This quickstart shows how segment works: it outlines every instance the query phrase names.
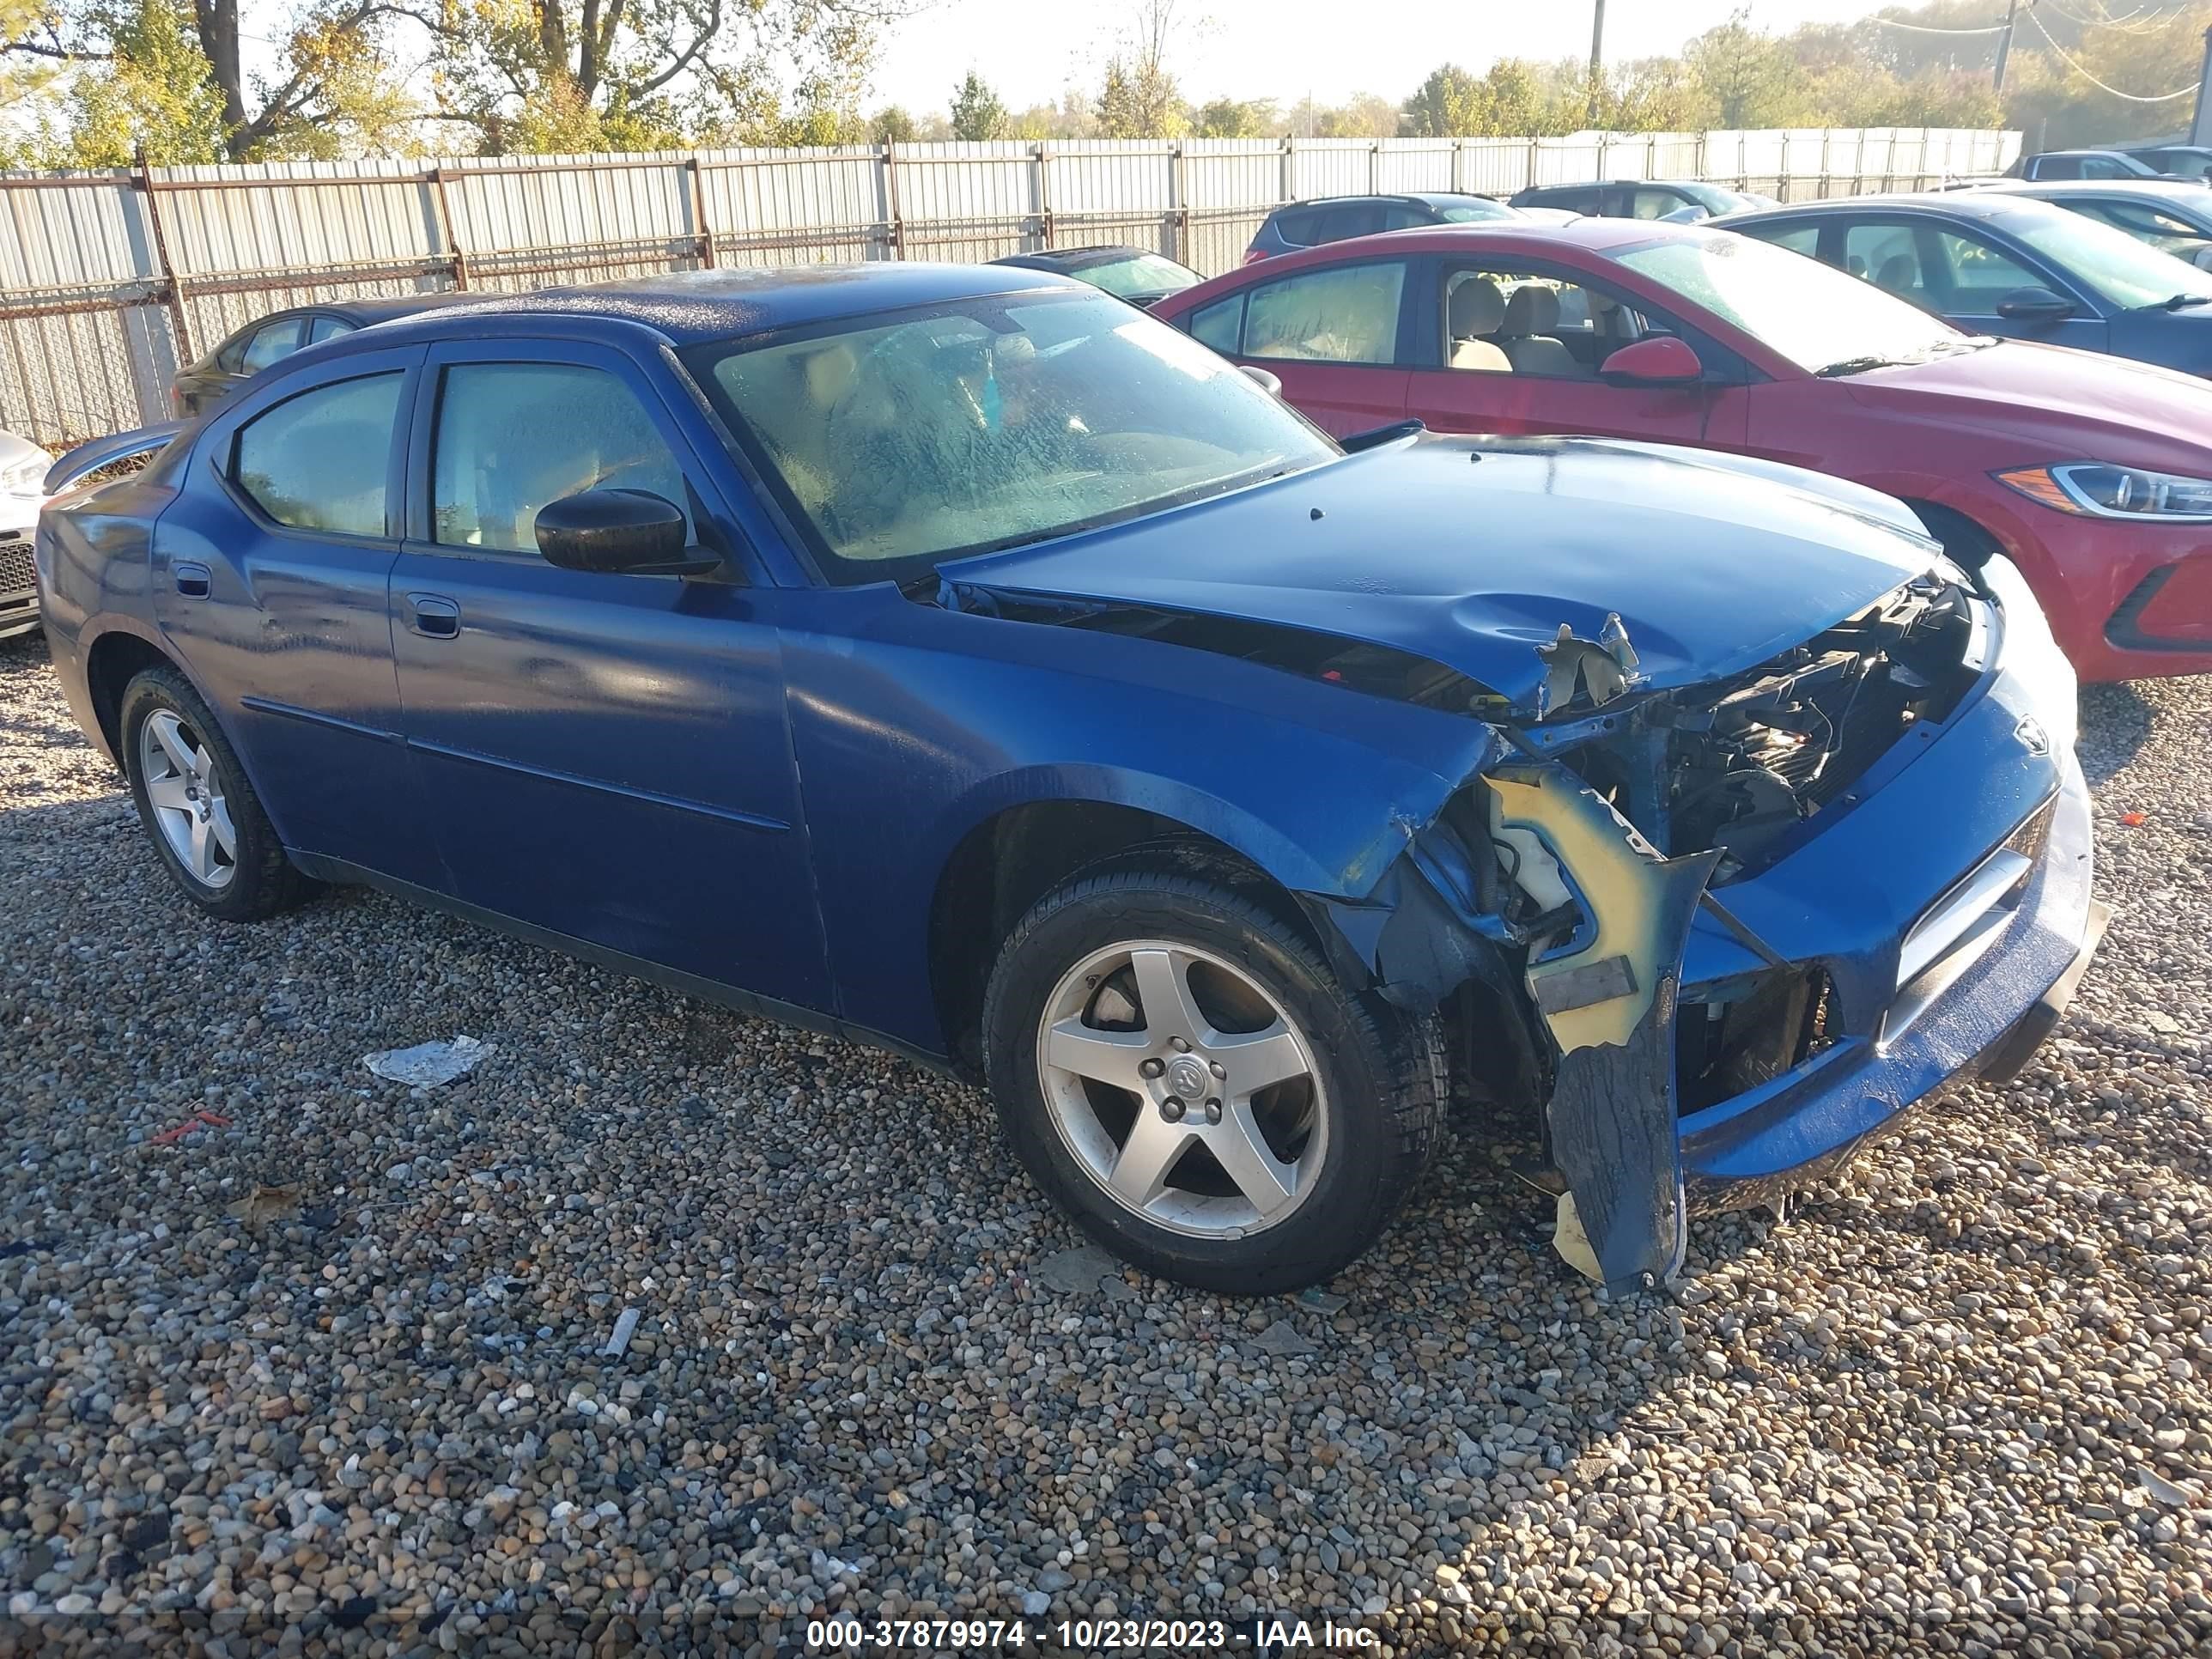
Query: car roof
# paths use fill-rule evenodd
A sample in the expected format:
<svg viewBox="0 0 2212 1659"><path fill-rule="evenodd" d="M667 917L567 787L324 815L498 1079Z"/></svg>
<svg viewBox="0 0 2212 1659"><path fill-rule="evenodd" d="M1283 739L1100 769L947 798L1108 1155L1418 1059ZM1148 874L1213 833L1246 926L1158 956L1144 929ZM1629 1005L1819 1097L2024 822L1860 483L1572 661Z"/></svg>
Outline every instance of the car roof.
<svg viewBox="0 0 2212 1659"><path fill-rule="evenodd" d="M1498 198L1478 191L1437 191L1362 192L1307 198L1279 204L1273 212L1369 203L1415 204L1427 205L1474 200L1495 201Z"/></svg>
<svg viewBox="0 0 2212 1659"><path fill-rule="evenodd" d="M1832 217L1877 212L1936 218L2000 219L2005 216L2065 211L2026 193L1990 185L1966 190L1877 195L1828 199L1759 209L1719 216L1706 222L1725 228L1771 220Z"/></svg>
<svg viewBox="0 0 2212 1659"><path fill-rule="evenodd" d="M2202 185L2182 180L2129 178L2115 179L2006 180L1980 187L1988 191L2051 202L2074 197L2117 196L2120 198L2171 203L2212 210L2212 191Z"/></svg>
<svg viewBox="0 0 2212 1659"><path fill-rule="evenodd" d="M330 313L359 322L364 326L454 304L480 302L489 296L480 292L441 290L391 296L379 296L328 302L295 308L301 311Z"/></svg>
<svg viewBox="0 0 2212 1659"><path fill-rule="evenodd" d="M415 335L439 336L495 318L557 317L620 321L644 325L679 346L952 301L1080 287L1066 279L1012 265L887 261L862 264L722 269L690 271L500 295L466 307L466 320L437 314L395 325Z"/></svg>
<svg viewBox="0 0 2212 1659"><path fill-rule="evenodd" d="M1093 245L1073 248L1048 249L1005 256L988 263L1032 270L1075 271L1098 264L1145 257L1168 258L1154 250L1131 245Z"/></svg>

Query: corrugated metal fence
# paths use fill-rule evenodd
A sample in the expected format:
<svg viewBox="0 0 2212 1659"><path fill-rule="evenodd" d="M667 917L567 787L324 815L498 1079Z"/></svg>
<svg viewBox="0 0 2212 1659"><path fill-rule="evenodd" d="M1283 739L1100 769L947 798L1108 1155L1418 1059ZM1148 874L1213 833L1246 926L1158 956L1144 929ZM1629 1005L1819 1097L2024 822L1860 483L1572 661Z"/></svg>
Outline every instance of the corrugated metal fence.
<svg viewBox="0 0 2212 1659"><path fill-rule="evenodd" d="M315 301L452 288L509 289L724 264L900 258L985 259L1018 251L1117 240L1156 247L1208 274L1235 264L1267 210L1286 199L1372 191L1461 189L1503 195L1528 185L1605 178L1702 178L1789 199L1928 185L1949 176L1997 171L2018 151L2016 133L1908 129L1579 136L1565 138L1008 143L465 160L420 167L394 162L293 163L0 177L0 426L49 443L67 442L164 417L169 375L255 315Z"/></svg>

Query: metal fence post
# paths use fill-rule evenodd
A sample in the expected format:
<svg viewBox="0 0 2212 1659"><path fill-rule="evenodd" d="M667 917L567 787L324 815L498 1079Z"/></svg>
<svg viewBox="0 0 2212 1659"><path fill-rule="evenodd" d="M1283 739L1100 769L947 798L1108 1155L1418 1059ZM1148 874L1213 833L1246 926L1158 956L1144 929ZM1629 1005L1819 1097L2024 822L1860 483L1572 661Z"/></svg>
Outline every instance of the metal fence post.
<svg viewBox="0 0 2212 1659"><path fill-rule="evenodd" d="M1186 154L1182 142L1173 141L1170 150L1170 222L1174 233L1173 258L1186 264L1189 264L1189 214Z"/></svg>
<svg viewBox="0 0 2212 1659"><path fill-rule="evenodd" d="M1049 185L1049 157L1047 144L1041 141L1035 146L1034 159L1037 172L1037 197L1039 206L1041 236L1045 247L1050 249L1055 246L1055 232Z"/></svg>
<svg viewBox="0 0 2212 1659"><path fill-rule="evenodd" d="M450 254L456 291L467 291L469 285L465 256L462 250L450 209L444 167L433 167L430 176L440 229Z"/></svg>
<svg viewBox="0 0 2212 1659"><path fill-rule="evenodd" d="M900 203L894 143L887 143L884 147L883 161L887 211L889 215L888 236L893 258L902 260L905 258L902 220Z"/></svg>
<svg viewBox="0 0 2212 1659"><path fill-rule="evenodd" d="M692 207L697 228L698 255L703 268L713 269L716 263L712 229L708 216L702 171L697 155L694 152L687 158Z"/></svg>
<svg viewBox="0 0 2212 1659"><path fill-rule="evenodd" d="M1539 171L1539 139L1532 136L1527 142L1527 173L1526 185L1533 188L1540 182Z"/></svg>
<svg viewBox="0 0 2212 1659"><path fill-rule="evenodd" d="M143 145L137 150L137 185L143 196L155 252L167 278L167 302L175 334L179 365L189 364L196 360L185 306L183 278L170 253L158 203L158 193Z"/></svg>
<svg viewBox="0 0 2212 1659"><path fill-rule="evenodd" d="M1286 135L1281 139L1279 172L1277 203L1285 203L1297 199L1297 169L1294 136Z"/></svg>

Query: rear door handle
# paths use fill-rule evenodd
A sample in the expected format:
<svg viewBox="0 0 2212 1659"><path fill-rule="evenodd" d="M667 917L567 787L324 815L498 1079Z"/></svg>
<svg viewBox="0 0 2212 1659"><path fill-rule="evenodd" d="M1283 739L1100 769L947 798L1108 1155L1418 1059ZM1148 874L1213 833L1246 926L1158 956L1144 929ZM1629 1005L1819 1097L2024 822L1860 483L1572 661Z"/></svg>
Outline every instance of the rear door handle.
<svg viewBox="0 0 2212 1659"><path fill-rule="evenodd" d="M173 566L173 572L176 590L187 599L204 599L209 598L211 592L211 572L209 567L197 562L181 562Z"/></svg>
<svg viewBox="0 0 2212 1659"><path fill-rule="evenodd" d="M448 639L456 637L460 630L460 617L458 605L449 599L431 593L410 592L405 595L409 626L413 631L428 638Z"/></svg>

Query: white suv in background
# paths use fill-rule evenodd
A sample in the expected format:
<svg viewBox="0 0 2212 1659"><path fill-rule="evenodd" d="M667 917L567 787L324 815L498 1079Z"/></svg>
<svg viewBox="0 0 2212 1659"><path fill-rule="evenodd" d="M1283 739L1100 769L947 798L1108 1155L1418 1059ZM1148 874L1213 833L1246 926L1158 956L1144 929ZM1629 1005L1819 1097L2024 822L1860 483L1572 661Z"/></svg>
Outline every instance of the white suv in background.
<svg viewBox="0 0 2212 1659"><path fill-rule="evenodd" d="M45 450L15 434L0 430L0 641L31 630L38 624L39 611L33 562L33 545L39 512L44 499L43 478L52 460Z"/></svg>

